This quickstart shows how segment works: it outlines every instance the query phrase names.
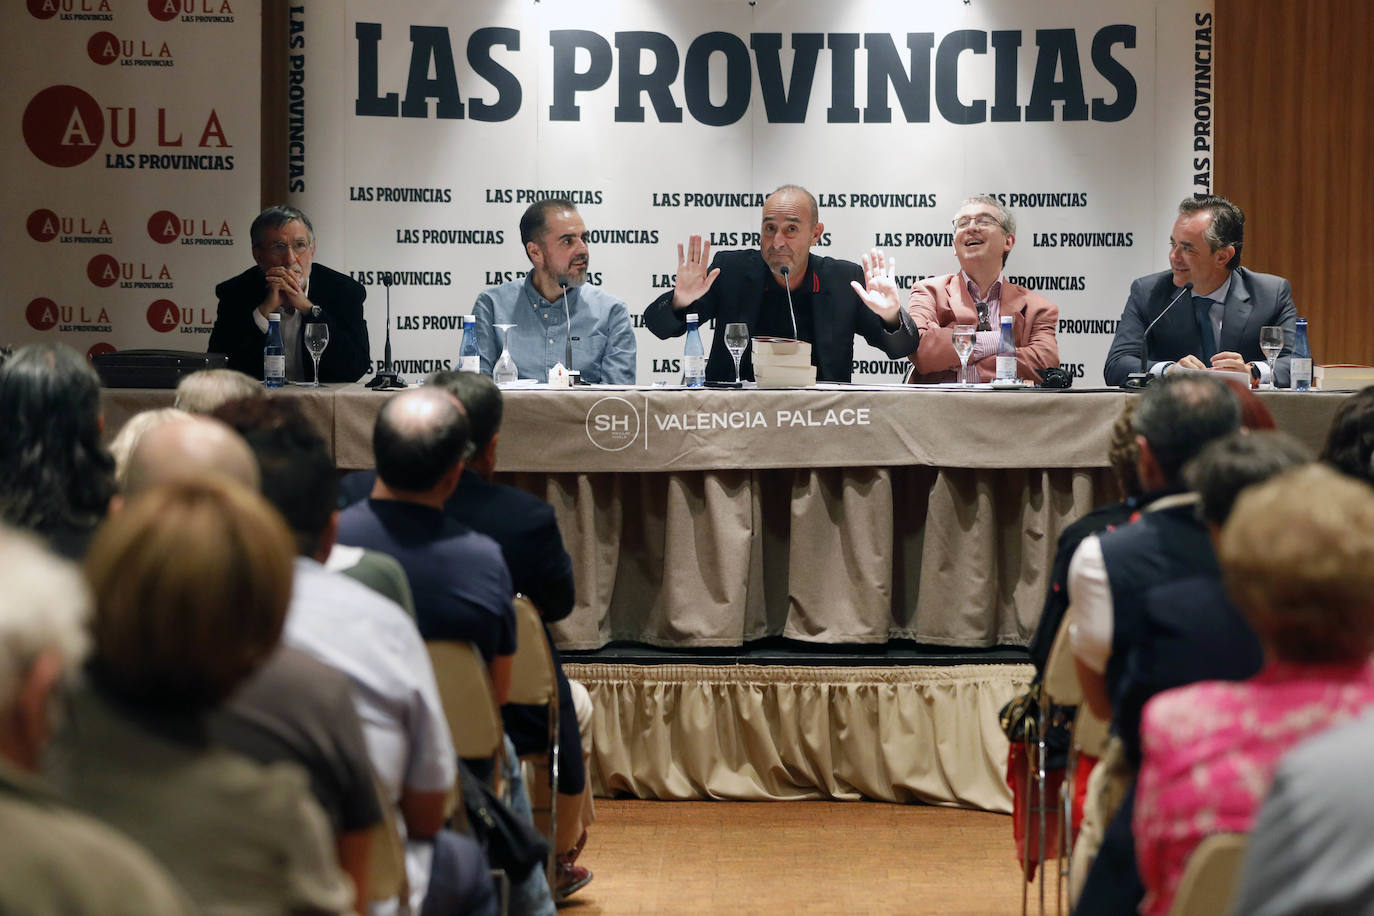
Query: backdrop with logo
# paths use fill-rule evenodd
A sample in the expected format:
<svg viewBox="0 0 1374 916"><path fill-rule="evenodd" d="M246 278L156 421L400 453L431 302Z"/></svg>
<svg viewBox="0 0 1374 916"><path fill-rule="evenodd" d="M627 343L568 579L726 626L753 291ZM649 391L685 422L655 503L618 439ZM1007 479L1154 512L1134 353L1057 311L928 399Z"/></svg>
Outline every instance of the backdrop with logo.
<svg viewBox="0 0 1374 916"><path fill-rule="evenodd" d="M27 0L6 5L0 17L8 89L0 101L0 120L5 126L2 227L5 301L0 306L0 345L59 340L87 353L143 346L204 351L215 315L214 285L252 263L247 232L260 194L261 0Z"/></svg>
<svg viewBox="0 0 1374 916"><path fill-rule="evenodd" d="M412 377L455 362L461 319L482 289L523 275L529 265L518 236L518 217L531 201L556 194L575 201L591 233L591 280L626 301L637 321L639 382L678 380L682 340L658 341L638 321L646 305L673 284L677 244L700 232L718 249L756 245L763 197L781 183L801 183L817 195L825 228L818 252L854 260L875 244L895 256L902 283L955 270L950 219L968 194L992 193L1014 210L1020 228L1005 273L1060 305L1060 359L1071 373L1095 384L1131 279L1166 266L1167 236L1179 199L1212 189L1212 3L1175 0L1076 0L805 3L794 0L616 0L590 5L569 0L315 2L292 7L290 30L309 50L292 61L290 194L316 221L320 261L350 272L368 287L374 358L381 356L384 298L378 277L392 271L392 345L402 373ZM855 351L855 380L893 381L902 367L860 340Z"/></svg>

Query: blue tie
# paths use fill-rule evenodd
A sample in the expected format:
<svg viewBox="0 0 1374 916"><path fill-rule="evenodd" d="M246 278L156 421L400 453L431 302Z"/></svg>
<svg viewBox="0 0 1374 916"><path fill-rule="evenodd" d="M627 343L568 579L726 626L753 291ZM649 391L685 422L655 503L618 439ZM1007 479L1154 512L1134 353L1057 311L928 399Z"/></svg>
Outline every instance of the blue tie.
<svg viewBox="0 0 1374 916"><path fill-rule="evenodd" d="M1214 301L1206 297L1194 296L1193 302L1202 348L1201 357L1204 363L1208 363L1218 350L1209 313Z"/></svg>

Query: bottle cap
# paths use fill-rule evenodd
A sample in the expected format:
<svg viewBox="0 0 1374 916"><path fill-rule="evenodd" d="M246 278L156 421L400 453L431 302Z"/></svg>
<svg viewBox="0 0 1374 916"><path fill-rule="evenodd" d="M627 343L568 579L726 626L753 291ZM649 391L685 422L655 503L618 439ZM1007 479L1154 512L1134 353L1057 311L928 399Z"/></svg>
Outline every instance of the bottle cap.
<svg viewBox="0 0 1374 916"><path fill-rule="evenodd" d="M1001 324L1005 325L1013 322L1013 317L1008 315L1005 316L1001 316L1000 319Z"/></svg>
<svg viewBox="0 0 1374 916"><path fill-rule="evenodd" d="M697 313L688 313L685 320L690 323L694 322L698 322L698 317Z"/></svg>
<svg viewBox="0 0 1374 916"><path fill-rule="evenodd" d="M269 322L280 322L282 315L278 312L274 311L268 315Z"/></svg>

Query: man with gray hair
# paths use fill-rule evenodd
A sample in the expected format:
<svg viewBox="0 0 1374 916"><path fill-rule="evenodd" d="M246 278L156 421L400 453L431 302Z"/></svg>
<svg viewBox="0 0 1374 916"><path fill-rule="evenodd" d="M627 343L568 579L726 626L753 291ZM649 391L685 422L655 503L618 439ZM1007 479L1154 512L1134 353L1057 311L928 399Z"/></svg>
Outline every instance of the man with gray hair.
<svg viewBox="0 0 1374 916"><path fill-rule="evenodd" d="M1245 217L1240 208L1222 196L1186 198L1181 202L1169 239L1169 269L1134 280L1103 369L1107 385L1124 385L1130 374L1143 369L1155 377L1178 367L1195 369L1214 368L1250 372L1253 378L1286 386L1297 315L1289 282L1278 276L1253 272L1240 266ZM1271 367L1259 346L1260 328L1277 325L1285 329L1284 348Z"/></svg>
<svg viewBox="0 0 1374 916"><path fill-rule="evenodd" d="M1059 309L1049 300L1007 280L1002 271L1016 240L1016 226L1013 214L993 196L967 197L953 219L953 248L961 269L956 273L928 278L914 285L906 308L920 336L919 345L910 357L914 369L907 381L921 384L956 381L960 364L953 342L953 326L967 325L976 327L973 349L968 358L970 380L988 382L995 376L1000 336L1000 318L1011 316L1018 378L1031 382L1040 381L1035 370L1059 366L1056 332Z"/></svg>
<svg viewBox="0 0 1374 916"><path fill-rule="evenodd" d="M151 856L127 837L68 807L34 775L49 739L63 683L79 668L90 644L85 625L92 601L78 568L50 554L31 538L0 525L0 575L6 586L0 593L0 873L8 877L0 885L0 912L18 914L61 913L79 916L128 913L181 916L195 911L182 890Z"/></svg>
<svg viewBox="0 0 1374 916"><path fill-rule="evenodd" d="M242 372L231 369L208 369L191 373L183 377L177 385L174 406L188 412L198 414L211 414L221 405L232 400L265 396L265 390L256 380Z"/></svg>
<svg viewBox="0 0 1374 916"><path fill-rule="evenodd" d="M305 382L313 378L313 364L305 350L304 325L321 321L329 328L329 342L319 362L319 382L354 382L370 369L370 352L363 306L367 290L351 277L314 262L315 239L309 217L290 205L265 208L253 222L250 231L255 266L217 286L218 314L206 350L228 355L230 368L263 379L265 341L271 313L279 313L286 360L286 379Z"/></svg>
<svg viewBox="0 0 1374 916"><path fill-rule="evenodd" d="M678 265L674 289L655 300L644 312L645 326L662 340L685 335L687 314L696 314L702 326L714 319L717 329L710 347L704 378L714 383L735 380L735 364L725 345L723 329L727 323L745 322L752 337L769 336L810 341L817 382L848 382L852 378L855 334L893 359L903 359L916 348L916 337L903 321L891 277L892 264L876 251L864 257L864 265L810 253L826 237L814 195L798 185L782 185L763 204L758 249L719 252L712 260L710 242L692 234L686 250L678 244ZM739 366L741 379L754 379L752 354L746 351ZM864 296L881 284L893 288L892 296Z"/></svg>

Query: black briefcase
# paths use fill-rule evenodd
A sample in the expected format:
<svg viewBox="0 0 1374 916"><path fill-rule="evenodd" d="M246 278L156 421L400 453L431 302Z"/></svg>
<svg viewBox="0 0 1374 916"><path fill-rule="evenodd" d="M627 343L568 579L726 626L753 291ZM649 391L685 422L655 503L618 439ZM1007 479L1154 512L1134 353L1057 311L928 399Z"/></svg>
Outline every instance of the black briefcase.
<svg viewBox="0 0 1374 916"><path fill-rule="evenodd" d="M158 349L132 349L94 355L91 362L106 388L175 388L182 377L202 369L227 368L228 358L226 354Z"/></svg>

